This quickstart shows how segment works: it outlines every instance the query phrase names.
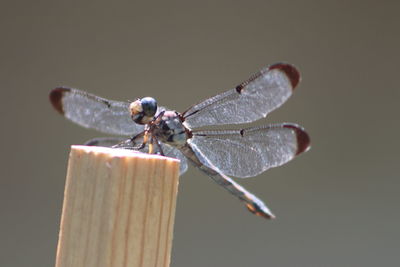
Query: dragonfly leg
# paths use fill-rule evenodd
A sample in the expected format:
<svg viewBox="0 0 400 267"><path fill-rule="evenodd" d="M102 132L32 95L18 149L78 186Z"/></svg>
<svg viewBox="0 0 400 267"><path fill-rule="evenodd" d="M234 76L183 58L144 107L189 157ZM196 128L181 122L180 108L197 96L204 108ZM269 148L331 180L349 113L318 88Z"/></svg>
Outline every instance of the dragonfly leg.
<svg viewBox="0 0 400 267"><path fill-rule="evenodd" d="M165 156L164 152L159 141L160 140L155 139L155 142L158 148L160 155Z"/></svg>
<svg viewBox="0 0 400 267"><path fill-rule="evenodd" d="M154 149L153 144L154 140L152 136L150 138L148 153L150 154L154 154ZM145 136L146 138L143 140L147 142L148 138L145 134Z"/></svg>
<svg viewBox="0 0 400 267"><path fill-rule="evenodd" d="M148 130L146 130L141 133L131 138L132 143L136 143L135 140L141 137L143 137L143 141L142 142L139 146L135 147L135 149L140 150L144 148L145 148L145 146L148 140L148 134L149 136Z"/></svg>

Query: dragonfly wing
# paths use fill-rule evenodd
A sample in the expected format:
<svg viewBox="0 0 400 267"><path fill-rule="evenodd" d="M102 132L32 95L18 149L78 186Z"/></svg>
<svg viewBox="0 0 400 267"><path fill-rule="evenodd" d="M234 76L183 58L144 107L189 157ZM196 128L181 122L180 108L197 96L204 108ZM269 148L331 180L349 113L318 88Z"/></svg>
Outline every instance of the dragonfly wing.
<svg viewBox="0 0 400 267"><path fill-rule="evenodd" d="M84 143L84 145L91 146L92 146L111 147L123 142L128 138L125 137L97 137L99 138L94 138Z"/></svg>
<svg viewBox="0 0 400 267"><path fill-rule="evenodd" d="M300 75L294 66L288 64L280 63L265 68L261 70L235 88L213 97L193 106L183 113L186 123L189 127L194 128L209 125L238 124L251 122L265 117L268 113L282 105L292 94L300 79Z"/></svg>
<svg viewBox="0 0 400 267"><path fill-rule="evenodd" d="M186 157L182 154L182 152L178 150L178 149L167 144L161 143L161 146L165 156L175 158L180 160L180 175L181 175L187 171L188 166Z"/></svg>
<svg viewBox="0 0 400 267"><path fill-rule="evenodd" d="M96 138L90 140L85 143L85 145L94 146L99 146L119 148L126 149L137 150L143 141L142 137L135 139L135 142L132 142L132 139L128 139L121 137L102 137ZM187 171L188 166L186 157L176 148L164 143L159 143L162 149L164 154L164 156L179 159L180 161L180 176ZM144 153L148 153L148 143L143 149L139 150ZM154 154L161 153L156 145L154 146L155 152Z"/></svg>
<svg viewBox="0 0 400 267"><path fill-rule="evenodd" d="M270 219L276 218L273 214L265 204L257 197L248 191L242 186L237 183L232 179L224 174L205 157L202 152L195 147L187 144L180 148L182 152L187 158L191 163L211 178L216 183L224 188L233 195L245 203L246 207L253 213L260 216Z"/></svg>
<svg viewBox="0 0 400 267"><path fill-rule="evenodd" d="M286 123L282 124L268 125L238 130L208 131L193 131L193 137L187 141L192 147L197 148L193 151L200 151L202 155L196 155L201 160L203 164L210 168L216 167L218 170L227 175L243 178L256 176L270 168L280 166L294 158L297 155L305 151L309 148L310 140L308 135L300 126L293 124Z"/></svg>
<svg viewBox="0 0 400 267"><path fill-rule="evenodd" d="M113 101L102 98L86 92L70 88L60 87L52 90L50 94L50 100L56 110L70 120L84 127L94 129L104 133L120 135L127 135L132 136L144 130L144 126L134 123L131 118L129 111L129 102Z"/></svg>

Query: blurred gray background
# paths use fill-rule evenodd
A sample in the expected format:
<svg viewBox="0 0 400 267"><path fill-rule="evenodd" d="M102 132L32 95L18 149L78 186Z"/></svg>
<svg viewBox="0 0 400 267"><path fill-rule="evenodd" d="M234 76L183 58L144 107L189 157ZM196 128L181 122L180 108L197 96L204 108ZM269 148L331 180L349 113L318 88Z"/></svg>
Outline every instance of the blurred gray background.
<svg viewBox="0 0 400 267"><path fill-rule="evenodd" d="M265 200L278 217L275 221L267 221L248 213L242 204L193 168L181 178L178 200L171 266L395 266L399 264L399 184L399 116L400 4L396 1L170 1L148 2L118 1L3 1L0 5L0 71L1 113L0 244L0 266L54 266L69 146L102 134L81 128L65 120L54 111L48 101L49 90L60 85L76 87L110 99L129 100L144 96L154 96L160 104L181 111L199 101L233 87L264 66L281 61L294 63L302 73L302 82L289 101L262 122L296 122L305 127L312 137L312 150L284 166L271 170L255 178L238 181Z"/></svg>

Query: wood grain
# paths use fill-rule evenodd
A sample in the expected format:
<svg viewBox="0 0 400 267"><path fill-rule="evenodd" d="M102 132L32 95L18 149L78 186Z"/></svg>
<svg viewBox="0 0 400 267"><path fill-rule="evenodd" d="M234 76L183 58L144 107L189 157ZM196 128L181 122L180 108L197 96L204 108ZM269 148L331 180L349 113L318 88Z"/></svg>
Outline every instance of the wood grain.
<svg viewBox="0 0 400 267"><path fill-rule="evenodd" d="M56 261L56 267L103 267L107 266L120 267L169 266L172 241L179 172L179 160L153 155L143 154L125 150L83 146L72 146L69 160Z"/></svg>

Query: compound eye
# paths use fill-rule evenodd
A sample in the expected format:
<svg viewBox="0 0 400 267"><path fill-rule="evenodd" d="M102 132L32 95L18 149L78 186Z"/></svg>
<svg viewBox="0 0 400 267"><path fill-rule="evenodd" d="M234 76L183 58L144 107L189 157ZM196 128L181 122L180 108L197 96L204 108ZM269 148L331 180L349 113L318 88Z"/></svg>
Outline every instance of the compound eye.
<svg viewBox="0 0 400 267"><path fill-rule="evenodd" d="M146 98L139 99L131 103L129 107L132 119L134 121L139 124L146 124L150 122L153 118L156 113L157 109L157 103L155 99L150 97L144 97Z"/></svg>
<svg viewBox="0 0 400 267"><path fill-rule="evenodd" d="M145 97L140 100L142 107L143 112L145 116L150 117L154 117L155 113L156 115L157 107L157 103L155 99L151 97Z"/></svg>

